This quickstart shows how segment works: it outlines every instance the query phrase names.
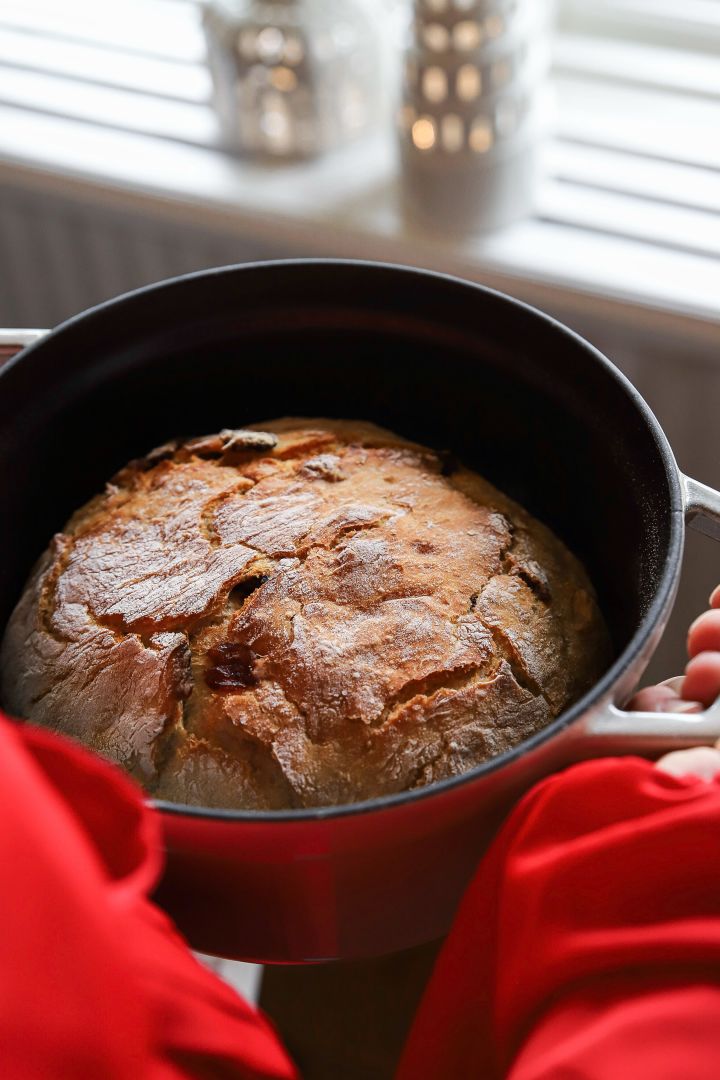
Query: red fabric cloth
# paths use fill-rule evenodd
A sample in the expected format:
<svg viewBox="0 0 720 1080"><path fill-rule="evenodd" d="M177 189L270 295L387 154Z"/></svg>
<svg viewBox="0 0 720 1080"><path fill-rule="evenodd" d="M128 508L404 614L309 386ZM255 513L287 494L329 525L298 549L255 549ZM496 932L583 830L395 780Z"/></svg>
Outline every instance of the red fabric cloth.
<svg viewBox="0 0 720 1080"><path fill-rule="evenodd" d="M20 727L0 719L0 1074L4 1080L98 1080L179 1080L184 1077L263 1078L289 1080L297 1075L268 1021L195 960L167 918L146 898L160 870L161 848L156 817L144 806L141 794L119 771L67 741L30 727Z"/></svg>
<svg viewBox="0 0 720 1080"><path fill-rule="evenodd" d="M524 798L505 825L466 894L415 1021L397 1080L465 1080L469 1078L521 1080L715 1080L720 1074L720 785L693 779L676 779L637 759L588 762L545 780Z"/></svg>
<svg viewBox="0 0 720 1080"><path fill-rule="evenodd" d="M704 1080L720 1073L720 785L668 777L641 760L590 762L544 781L526 797L508 820L468 891L413 1027L397 1080L490 1080L505 1076L512 1080ZM195 961L168 921L147 899L161 864L158 824L136 788L117 770L60 738L0 721L0 1074L4 1080L65 1079L180 1080L184 1077L292 1078L297 1075L268 1022Z"/></svg>

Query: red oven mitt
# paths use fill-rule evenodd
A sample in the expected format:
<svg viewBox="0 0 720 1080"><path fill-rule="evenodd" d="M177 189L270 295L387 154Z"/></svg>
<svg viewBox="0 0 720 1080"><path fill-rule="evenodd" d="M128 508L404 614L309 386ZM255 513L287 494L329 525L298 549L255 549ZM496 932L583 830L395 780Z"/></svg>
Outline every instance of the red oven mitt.
<svg viewBox="0 0 720 1080"><path fill-rule="evenodd" d="M170 922L147 898L158 876L162 856L158 820L143 804L141 792L119 771L63 739L30 727L21 727L0 719L0 1071L3 1080L99 1080L178 1080L185 1077L292 1078L298 1075L267 1020L195 960Z"/></svg>
<svg viewBox="0 0 720 1080"><path fill-rule="evenodd" d="M525 797L504 827L467 892L417 1015L397 1080L494 1080L712 1080L720 1076L720 784L663 774L643 760L630 759L590 761L544 781Z"/></svg>

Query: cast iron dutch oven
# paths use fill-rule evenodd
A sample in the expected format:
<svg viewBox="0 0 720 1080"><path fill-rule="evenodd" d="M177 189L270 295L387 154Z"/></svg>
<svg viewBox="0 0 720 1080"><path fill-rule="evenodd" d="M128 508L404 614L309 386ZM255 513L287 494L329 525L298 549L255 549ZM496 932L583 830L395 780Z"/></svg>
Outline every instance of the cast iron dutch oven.
<svg viewBox="0 0 720 1080"><path fill-rule="evenodd" d="M637 682L666 624L678 581L686 521L720 539L720 495L680 474L664 433L637 392L602 354L556 321L506 296L439 274L382 265L319 260L225 267L164 282L103 304L38 337L0 373L1 619L6 619L38 554L54 531L127 460L179 433L199 434L285 414L367 418L434 447L449 448L554 529L587 565L614 639L614 663L590 692L539 734L515 749L459 777L407 793L350 806L290 812L227 812L159 803L169 860L158 896L197 949L237 958L287 962L377 955L436 938L447 930L461 894L486 843L514 800L539 777L578 758L610 753L651 753L720 737L720 714L714 709L698 716L627 714L618 708Z"/></svg>

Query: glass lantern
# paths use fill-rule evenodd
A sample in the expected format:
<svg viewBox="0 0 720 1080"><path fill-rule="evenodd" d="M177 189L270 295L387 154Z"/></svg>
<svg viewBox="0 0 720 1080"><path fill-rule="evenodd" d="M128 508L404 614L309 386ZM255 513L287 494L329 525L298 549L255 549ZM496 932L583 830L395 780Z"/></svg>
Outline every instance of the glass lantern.
<svg viewBox="0 0 720 1080"><path fill-rule="evenodd" d="M355 139L381 122L384 106L383 52L375 19L362 0L206 0L203 19L216 106L226 147L240 153L275 159L288 159L314 156Z"/></svg>
<svg viewBox="0 0 720 1080"><path fill-rule="evenodd" d="M415 0L413 36L406 53L402 104L399 120L403 201L407 219L444 232L462 234L492 229L527 215L532 209L536 189L537 155L548 106L545 75L548 67L551 5L545 0Z"/></svg>

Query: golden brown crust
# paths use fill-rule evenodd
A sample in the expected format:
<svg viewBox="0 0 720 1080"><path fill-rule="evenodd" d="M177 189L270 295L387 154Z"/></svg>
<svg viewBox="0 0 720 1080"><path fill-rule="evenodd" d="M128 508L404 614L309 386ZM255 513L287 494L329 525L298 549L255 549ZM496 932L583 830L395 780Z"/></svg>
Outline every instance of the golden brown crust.
<svg viewBox="0 0 720 1080"><path fill-rule="evenodd" d="M74 736L123 765L159 797L179 802L262 809L336 804L386 794L457 774L523 740L559 713L598 678L609 657L609 640L591 587L580 564L545 527L475 474L459 466L444 469L442 456L365 422L285 419L165 446L123 469L103 493L77 512L40 562L9 624L2 652L3 697L9 710Z"/></svg>

